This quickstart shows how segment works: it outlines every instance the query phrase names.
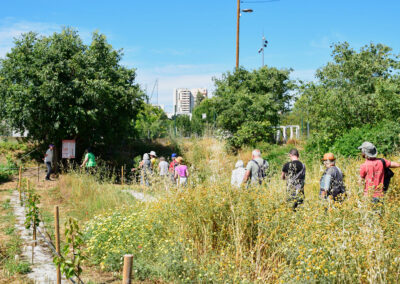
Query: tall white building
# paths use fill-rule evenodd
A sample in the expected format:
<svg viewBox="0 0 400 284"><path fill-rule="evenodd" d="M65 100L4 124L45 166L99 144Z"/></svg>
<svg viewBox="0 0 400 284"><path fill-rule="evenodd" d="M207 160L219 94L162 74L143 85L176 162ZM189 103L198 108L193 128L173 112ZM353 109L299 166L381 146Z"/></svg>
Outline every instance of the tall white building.
<svg viewBox="0 0 400 284"><path fill-rule="evenodd" d="M196 98L199 93L207 97L208 93L206 88L196 88L192 89L182 88L175 88L173 94L174 113L178 115L183 114L185 114L190 115L192 112L195 106L196 102Z"/></svg>

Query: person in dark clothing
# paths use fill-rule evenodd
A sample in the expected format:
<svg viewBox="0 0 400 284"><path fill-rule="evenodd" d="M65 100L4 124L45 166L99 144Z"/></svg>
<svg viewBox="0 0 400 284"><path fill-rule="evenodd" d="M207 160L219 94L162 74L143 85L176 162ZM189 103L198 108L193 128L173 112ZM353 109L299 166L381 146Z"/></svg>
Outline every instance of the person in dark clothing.
<svg viewBox="0 0 400 284"><path fill-rule="evenodd" d="M343 180L343 174L340 168L336 167L335 162L336 159L332 153L326 153L323 158L324 166L325 164L326 169L321 178L320 183L320 196L325 199L329 198L329 196L332 196L332 199L336 201L342 201L345 196L345 188Z"/></svg>
<svg viewBox="0 0 400 284"><path fill-rule="evenodd" d="M303 203L304 199L304 188L305 182L306 168L304 164L299 161L299 153L297 149L291 149L289 153L290 162L283 165L282 172L282 176L281 174L282 179L287 181L287 200L289 203L293 203L292 206L294 212L298 206Z"/></svg>

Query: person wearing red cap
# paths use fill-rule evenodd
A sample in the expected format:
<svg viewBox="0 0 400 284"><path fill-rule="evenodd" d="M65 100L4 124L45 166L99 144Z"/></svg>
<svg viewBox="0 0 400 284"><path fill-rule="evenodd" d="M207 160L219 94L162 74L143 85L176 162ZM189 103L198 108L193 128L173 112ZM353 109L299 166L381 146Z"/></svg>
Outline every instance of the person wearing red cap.
<svg viewBox="0 0 400 284"><path fill-rule="evenodd" d="M323 157L323 162L326 169L323 174L320 181L320 197L327 199L331 195L333 200L338 201L342 199L345 195L345 188L343 180L343 174L340 168L336 167L335 163L336 159L333 153L326 153Z"/></svg>

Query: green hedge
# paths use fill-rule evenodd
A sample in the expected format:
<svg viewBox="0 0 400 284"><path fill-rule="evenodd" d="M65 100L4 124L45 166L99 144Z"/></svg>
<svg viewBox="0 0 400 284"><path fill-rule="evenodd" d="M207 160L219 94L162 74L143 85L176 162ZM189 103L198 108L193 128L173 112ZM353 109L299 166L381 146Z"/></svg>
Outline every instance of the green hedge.
<svg viewBox="0 0 400 284"><path fill-rule="evenodd" d="M334 145L330 150L333 152L346 156L355 156L359 155L360 151L358 148L364 141L368 141L374 144L377 148L379 154L387 155L399 149L400 141L400 124L392 121L385 121L376 125L366 125L360 128L352 128L351 130L335 141Z"/></svg>

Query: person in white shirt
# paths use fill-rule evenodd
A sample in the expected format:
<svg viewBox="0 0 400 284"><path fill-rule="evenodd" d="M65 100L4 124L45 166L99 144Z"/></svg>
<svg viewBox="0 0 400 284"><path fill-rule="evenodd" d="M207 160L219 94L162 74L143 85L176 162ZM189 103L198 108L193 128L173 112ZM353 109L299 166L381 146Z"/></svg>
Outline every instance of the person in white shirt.
<svg viewBox="0 0 400 284"><path fill-rule="evenodd" d="M240 188L241 185L246 172L246 169L244 168L244 164L242 160L240 160L235 164L235 168L232 172L231 181L231 185L235 187Z"/></svg>
<svg viewBox="0 0 400 284"><path fill-rule="evenodd" d="M52 168L53 154L54 145L50 143L49 148L46 152L44 157L44 161L46 165L47 169L46 180L51 180L50 177L51 172Z"/></svg>
<svg viewBox="0 0 400 284"><path fill-rule="evenodd" d="M169 166L168 162L166 162L164 157L160 157L160 161L158 167L159 171L159 175L162 177L164 177L168 175L168 170Z"/></svg>

